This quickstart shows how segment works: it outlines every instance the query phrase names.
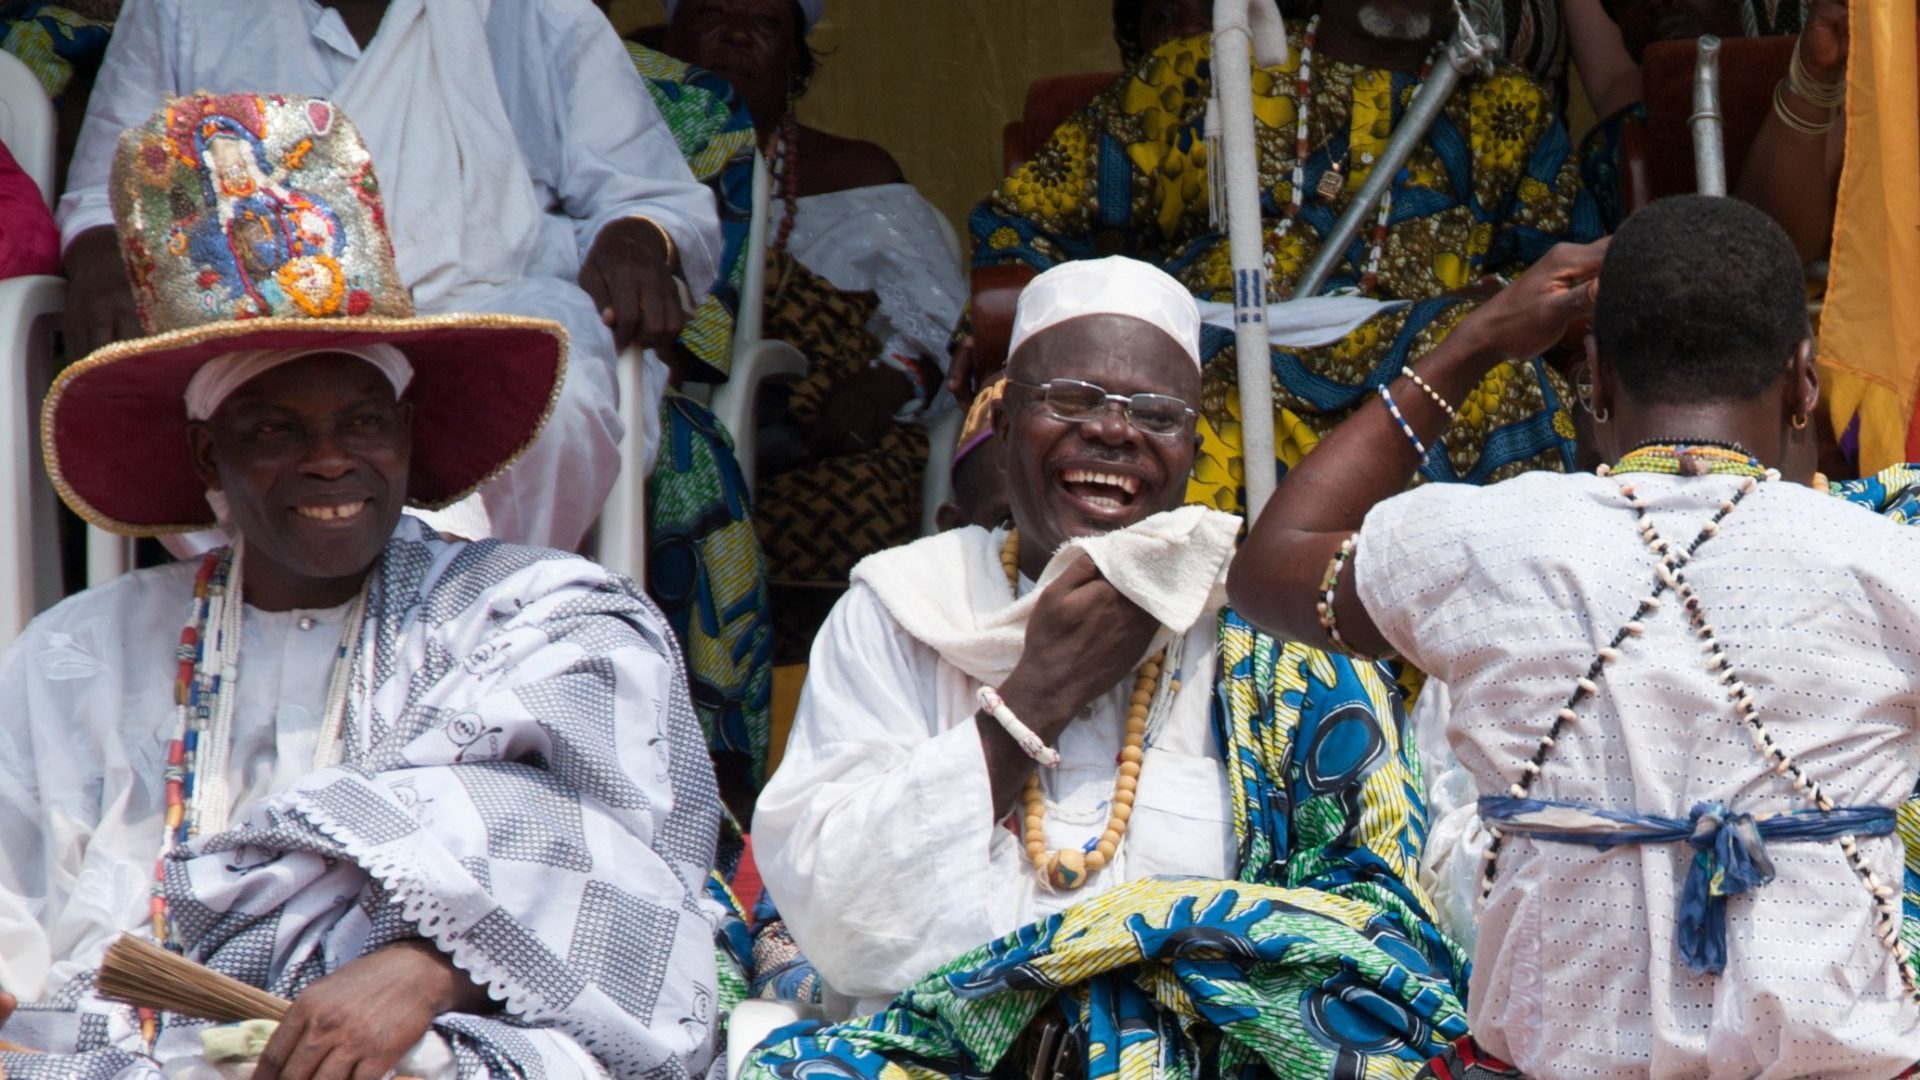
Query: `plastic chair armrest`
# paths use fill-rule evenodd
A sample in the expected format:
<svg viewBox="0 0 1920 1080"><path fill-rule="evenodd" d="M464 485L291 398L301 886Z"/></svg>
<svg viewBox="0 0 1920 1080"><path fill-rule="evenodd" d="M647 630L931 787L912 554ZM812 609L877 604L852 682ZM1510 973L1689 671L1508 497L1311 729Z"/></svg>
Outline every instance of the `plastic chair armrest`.
<svg viewBox="0 0 1920 1080"><path fill-rule="evenodd" d="M738 1080L748 1057L761 1041L777 1029L793 1023L811 1019L823 1019L825 1014L816 1006L781 1000L749 999L740 1003L727 1015L727 1080Z"/></svg>
<svg viewBox="0 0 1920 1080"><path fill-rule="evenodd" d="M760 385L769 378L784 376L798 378L807 372L807 358L797 349L781 340L761 339L736 347L729 381L714 388L710 406L717 419L734 439L736 457L749 490L753 487L757 427L755 413Z"/></svg>

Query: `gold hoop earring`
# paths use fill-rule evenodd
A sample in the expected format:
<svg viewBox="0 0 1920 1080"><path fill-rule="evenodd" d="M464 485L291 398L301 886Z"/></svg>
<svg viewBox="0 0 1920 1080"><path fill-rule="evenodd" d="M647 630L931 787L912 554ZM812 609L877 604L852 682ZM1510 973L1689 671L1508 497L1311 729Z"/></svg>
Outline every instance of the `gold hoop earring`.
<svg viewBox="0 0 1920 1080"><path fill-rule="evenodd" d="M1804 430L1808 427L1810 420L1809 414L1797 414L1792 417L1790 422L1793 429L1797 431Z"/></svg>

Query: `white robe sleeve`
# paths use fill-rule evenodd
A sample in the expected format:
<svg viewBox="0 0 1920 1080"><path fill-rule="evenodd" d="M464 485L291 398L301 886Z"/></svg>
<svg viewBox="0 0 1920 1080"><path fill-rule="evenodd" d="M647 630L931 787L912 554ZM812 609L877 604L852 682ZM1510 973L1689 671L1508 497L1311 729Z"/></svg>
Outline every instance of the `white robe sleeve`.
<svg viewBox="0 0 1920 1080"><path fill-rule="evenodd" d="M51 962L49 940L35 912L44 906L49 878L55 870L47 865L47 847L37 791L33 729L29 713L25 654L32 648L32 629L0 657L0 715L7 719L0 727L0 840L0 941L0 989L29 1001L38 997Z"/></svg>
<svg viewBox="0 0 1920 1080"><path fill-rule="evenodd" d="M152 819L133 810L131 786L159 784L158 762L133 755L122 732L123 717L170 709L171 687L127 686L119 661L127 640L152 640L153 628L143 624L146 579L130 575L109 586L76 596L37 618L0 658L0 987L24 1001L37 1001L95 962L107 943L145 916L158 840L140 844L138 853L123 846L120 823L130 818ZM117 833L98 853L94 842L103 831ZM111 806L103 793L114 787Z"/></svg>
<svg viewBox="0 0 1920 1080"><path fill-rule="evenodd" d="M932 969L997 936L989 905L990 847L998 828L975 719L937 715L938 655L903 632L867 586L856 583L830 614L814 645L808 675L785 757L758 802L753 831L763 879L801 949L836 993L859 998L890 997Z"/></svg>
<svg viewBox="0 0 1920 1080"><path fill-rule="evenodd" d="M722 244L718 215L711 190L694 178L624 46L604 15L585 0L549 0L533 5L495 3L490 18L490 33L503 101L533 172L552 187L564 212L573 220L580 261L584 261L598 232L612 221L639 214L655 221L672 236L684 278L696 297L708 290L718 273ZM524 40L525 18L537 20L538 42Z"/></svg>
<svg viewBox="0 0 1920 1080"><path fill-rule="evenodd" d="M167 98L177 96L177 0L127 0L116 23L93 90L68 175L66 191L57 208L63 249L88 228L114 225L107 187L111 165L120 135L127 129L142 125Z"/></svg>

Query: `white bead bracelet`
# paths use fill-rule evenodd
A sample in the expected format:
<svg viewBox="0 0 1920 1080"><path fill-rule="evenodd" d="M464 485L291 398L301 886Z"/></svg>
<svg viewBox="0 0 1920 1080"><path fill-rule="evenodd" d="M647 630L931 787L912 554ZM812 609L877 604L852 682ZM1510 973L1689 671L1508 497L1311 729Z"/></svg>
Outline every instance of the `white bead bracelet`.
<svg viewBox="0 0 1920 1080"><path fill-rule="evenodd" d="M1050 768L1058 766L1061 759L1057 750L1046 745L1042 739L1018 718L993 687L982 685L977 692L977 699L981 709L993 716L1028 756L1041 765Z"/></svg>

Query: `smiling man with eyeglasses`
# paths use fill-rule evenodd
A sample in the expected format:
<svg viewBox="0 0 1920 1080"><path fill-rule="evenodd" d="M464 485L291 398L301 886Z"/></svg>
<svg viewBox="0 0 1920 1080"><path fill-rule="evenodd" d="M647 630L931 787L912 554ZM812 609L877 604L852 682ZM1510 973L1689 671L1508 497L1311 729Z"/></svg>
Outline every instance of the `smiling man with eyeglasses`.
<svg viewBox="0 0 1920 1080"><path fill-rule="evenodd" d="M1235 1075L1251 1063L1341 1076L1423 1059L1464 1029L1458 953L1436 932L1416 874L1425 818L1389 684L1377 666L1262 637L1222 606L1221 581L1241 519L1182 503L1195 453L1196 406L1201 386L1198 309L1185 287L1146 263L1115 258L1066 263L1035 278L1019 300L1007 389L991 425L1006 454L1012 529L959 528L867 559L819 635L786 757L760 798L753 828L762 871L798 944L823 978L836 1019L883 1010L882 1016L771 1044L748 1065L751 1075L795 1075L813 1069L872 1076L876 1054L939 1073L1105 1077L1125 1052Z"/></svg>

